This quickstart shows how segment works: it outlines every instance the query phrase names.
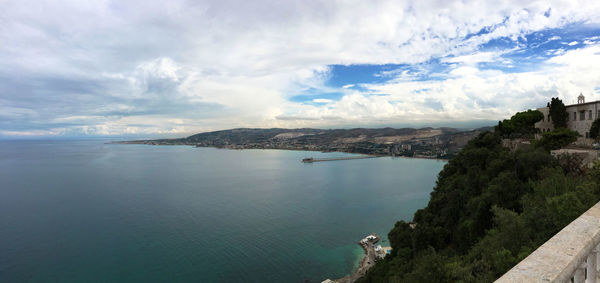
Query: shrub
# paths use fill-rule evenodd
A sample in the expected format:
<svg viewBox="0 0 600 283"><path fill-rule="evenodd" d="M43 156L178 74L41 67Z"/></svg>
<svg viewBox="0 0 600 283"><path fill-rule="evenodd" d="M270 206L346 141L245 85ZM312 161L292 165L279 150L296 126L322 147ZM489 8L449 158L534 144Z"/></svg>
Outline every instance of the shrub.
<svg viewBox="0 0 600 283"><path fill-rule="evenodd" d="M575 131L565 128L559 128L548 132L543 133L541 138L534 142L534 146L542 148L548 151L552 150L559 149L574 142L580 135Z"/></svg>

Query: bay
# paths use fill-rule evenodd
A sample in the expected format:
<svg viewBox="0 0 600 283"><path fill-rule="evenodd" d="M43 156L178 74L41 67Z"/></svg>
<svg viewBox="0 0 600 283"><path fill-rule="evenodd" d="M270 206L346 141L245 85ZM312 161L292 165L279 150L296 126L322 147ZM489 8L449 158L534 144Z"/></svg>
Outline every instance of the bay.
<svg viewBox="0 0 600 283"><path fill-rule="evenodd" d="M106 140L30 140L26 141L0 141L0 282L320 282L326 278L339 278L353 271L363 252L356 242L371 231L385 236L397 220L410 220L414 212L427 204L438 173L444 167L445 161L388 157L306 164L299 161L307 156L317 158L347 156L351 154L272 150L229 150L183 146L161 146L106 144Z"/></svg>

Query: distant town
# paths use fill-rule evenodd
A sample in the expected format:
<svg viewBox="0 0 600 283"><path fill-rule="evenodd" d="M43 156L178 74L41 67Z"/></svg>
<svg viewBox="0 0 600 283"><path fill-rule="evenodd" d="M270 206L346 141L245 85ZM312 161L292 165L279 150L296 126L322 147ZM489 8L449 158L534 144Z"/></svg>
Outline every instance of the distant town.
<svg viewBox="0 0 600 283"><path fill-rule="evenodd" d="M423 158L434 158L447 159L451 158L463 148L467 142L482 132L490 130L491 126L472 130L462 130L451 128L404 128L398 129L390 128L368 129L364 128L348 129L330 129L326 130L309 128L297 129L283 129L279 128L265 129L255 129L243 128L202 133L183 138L175 139L141 140L118 142L128 144L171 145L189 145L199 147L211 147L233 149L274 149L356 153L383 156L401 156Z"/></svg>

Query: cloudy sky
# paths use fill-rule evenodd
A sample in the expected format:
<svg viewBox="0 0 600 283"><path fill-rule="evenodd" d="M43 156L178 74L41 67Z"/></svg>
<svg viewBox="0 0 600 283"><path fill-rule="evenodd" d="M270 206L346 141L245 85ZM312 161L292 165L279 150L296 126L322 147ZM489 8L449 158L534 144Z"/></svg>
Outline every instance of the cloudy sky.
<svg viewBox="0 0 600 283"><path fill-rule="evenodd" d="M198 132L239 127L353 127L488 124L492 121L509 117L516 111L542 106L554 95L571 105L581 91L588 101L600 100L600 0L536 1L316 1L230 1L226 0L200 1L86 1L0 0L0 136L161 135L181 136Z"/></svg>

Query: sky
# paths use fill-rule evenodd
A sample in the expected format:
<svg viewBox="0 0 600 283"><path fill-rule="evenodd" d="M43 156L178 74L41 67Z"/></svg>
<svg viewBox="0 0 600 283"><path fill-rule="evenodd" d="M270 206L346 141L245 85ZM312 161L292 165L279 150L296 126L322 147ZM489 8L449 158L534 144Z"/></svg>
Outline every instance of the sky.
<svg viewBox="0 0 600 283"><path fill-rule="evenodd" d="M400 1L339 1L331 0L231 1L227 0L195 1L90 1L0 0L0 137L93 136L145 135L164 136L183 136L200 132L241 127L329 128L340 127L466 126L491 125L520 111L544 106L551 97L558 97L571 105L582 92L588 101L600 100L600 0L540 1Z"/></svg>

